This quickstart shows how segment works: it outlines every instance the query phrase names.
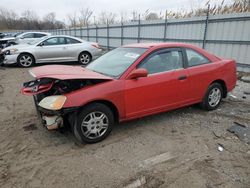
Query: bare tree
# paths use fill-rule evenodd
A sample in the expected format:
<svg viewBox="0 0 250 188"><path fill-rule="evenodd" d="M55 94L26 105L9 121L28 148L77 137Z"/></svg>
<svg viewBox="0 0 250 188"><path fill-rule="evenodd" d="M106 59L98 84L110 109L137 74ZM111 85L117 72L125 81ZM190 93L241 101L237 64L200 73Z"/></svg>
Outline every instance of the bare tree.
<svg viewBox="0 0 250 188"><path fill-rule="evenodd" d="M145 20L155 20L159 19L159 17L157 13L151 13L153 12L150 13L145 16Z"/></svg>
<svg viewBox="0 0 250 188"><path fill-rule="evenodd" d="M88 8L84 9L83 7L82 9L80 9L79 13L80 13L79 17L78 21L79 19L79 26L82 27L86 26L90 24L90 19L93 13L93 11Z"/></svg>
<svg viewBox="0 0 250 188"><path fill-rule="evenodd" d="M44 28L49 29L55 29L56 27L56 21L57 23L56 18L56 13L54 12L50 12L52 13L49 13L43 17L43 20Z"/></svg>
<svg viewBox="0 0 250 188"><path fill-rule="evenodd" d="M128 21L128 15L126 11L120 11L120 20L121 22L125 22Z"/></svg>
<svg viewBox="0 0 250 188"><path fill-rule="evenodd" d="M18 18L18 16L14 11L2 8L0 8L0 26L4 28L9 29L15 26Z"/></svg>
<svg viewBox="0 0 250 188"><path fill-rule="evenodd" d="M39 20L39 18L37 14L36 13L36 12L29 10L24 10L26 11L22 12L21 16L25 19L29 21L34 21L37 20L35 21Z"/></svg>
<svg viewBox="0 0 250 188"><path fill-rule="evenodd" d="M98 23L101 24L111 24L115 23L116 14L115 14L111 12L101 12L99 16L99 18Z"/></svg>
<svg viewBox="0 0 250 188"><path fill-rule="evenodd" d="M77 15L75 11L74 14L71 14L67 16L69 24L69 27L77 27L78 23Z"/></svg>
<svg viewBox="0 0 250 188"><path fill-rule="evenodd" d="M139 15L140 15L138 12L134 10L133 12L132 10L132 20L130 21L137 21L139 19Z"/></svg>

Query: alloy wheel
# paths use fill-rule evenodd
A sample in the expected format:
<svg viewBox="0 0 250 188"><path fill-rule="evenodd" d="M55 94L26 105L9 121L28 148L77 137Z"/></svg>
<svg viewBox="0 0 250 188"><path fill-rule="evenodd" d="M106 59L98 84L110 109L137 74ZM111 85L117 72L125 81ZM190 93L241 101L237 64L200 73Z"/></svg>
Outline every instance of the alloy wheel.
<svg viewBox="0 0 250 188"><path fill-rule="evenodd" d="M88 54L81 54L80 57L80 62L83 64L88 64L89 63L91 58L90 57Z"/></svg>
<svg viewBox="0 0 250 188"><path fill-rule="evenodd" d="M213 88L210 92L208 98L208 102L211 107L213 107L217 106L220 101L222 96L221 91L219 88Z"/></svg>
<svg viewBox="0 0 250 188"><path fill-rule="evenodd" d="M19 60L20 65L22 65L24 67L28 67L32 65L33 61L32 57L28 55L22 55Z"/></svg>
<svg viewBox="0 0 250 188"><path fill-rule="evenodd" d="M92 112L86 115L81 124L81 129L84 136L90 139L96 139L104 135L108 128L109 124L108 118L103 112L95 111L96 112Z"/></svg>

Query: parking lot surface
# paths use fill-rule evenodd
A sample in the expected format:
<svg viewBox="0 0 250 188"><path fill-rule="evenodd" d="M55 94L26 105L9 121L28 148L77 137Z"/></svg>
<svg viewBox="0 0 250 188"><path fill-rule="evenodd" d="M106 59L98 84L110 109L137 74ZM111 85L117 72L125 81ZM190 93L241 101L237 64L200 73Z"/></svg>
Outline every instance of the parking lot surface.
<svg viewBox="0 0 250 188"><path fill-rule="evenodd" d="M22 83L32 79L27 69L9 67L4 70L0 68L0 187L4 188L17 187L61 187L103 187L197 187L201 188L220 187L250 187L250 145L226 130L236 122L249 127L250 123L250 84L239 80L233 93L226 98L217 110L208 112L202 110L197 106L188 107L116 125L109 138L99 143L90 145L75 145L72 134L68 131L62 133L58 131L49 132L41 126L37 118L32 97L23 96L19 92Z"/></svg>

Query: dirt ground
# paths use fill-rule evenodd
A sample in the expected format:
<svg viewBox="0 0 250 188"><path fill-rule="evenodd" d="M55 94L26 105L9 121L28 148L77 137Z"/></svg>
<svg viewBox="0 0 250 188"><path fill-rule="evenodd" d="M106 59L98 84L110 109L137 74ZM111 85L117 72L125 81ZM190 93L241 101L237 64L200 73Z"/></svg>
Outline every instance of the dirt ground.
<svg viewBox="0 0 250 188"><path fill-rule="evenodd" d="M32 97L22 96L19 92L22 83L31 79L26 69L9 67L4 70L0 70L0 188L7 188L16 187L20 188L47 187L59 188L70 187L102 188L109 187L167 187L171 188L176 187L206 188L221 187L225 188L250 187L250 149L249 145L241 141L233 134L226 131L235 121L250 127L250 83L238 81L236 89L233 93L237 98L230 96L223 101L219 109L209 112L204 111L195 106L164 113L117 125L109 137L101 143L89 145L85 144L80 146L76 145L70 132L62 133L58 131L49 132L39 124L33 103ZM222 146L223 151L218 151L218 146Z"/></svg>

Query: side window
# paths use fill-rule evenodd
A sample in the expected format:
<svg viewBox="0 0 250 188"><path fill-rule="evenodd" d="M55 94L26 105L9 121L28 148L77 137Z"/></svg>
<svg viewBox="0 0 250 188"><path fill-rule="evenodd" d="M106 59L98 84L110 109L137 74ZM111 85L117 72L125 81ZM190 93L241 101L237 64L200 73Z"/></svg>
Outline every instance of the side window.
<svg viewBox="0 0 250 188"><path fill-rule="evenodd" d="M164 51L154 54L146 60L146 61L139 65L140 68L144 68L148 70L149 74L159 73L162 72L183 68L183 63L182 52L177 50L171 50L163 52Z"/></svg>
<svg viewBox="0 0 250 188"><path fill-rule="evenodd" d="M199 65L206 64L210 62L207 58L195 51L190 49L186 49L187 58L188 62L188 66L190 67Z"/></svg>
<svg viewBox="0 0 250 188"><path fill-rule="evenodd" d="M39 33L38 33L34 33L34 38L41 38L47 35Z"/></svg>
<svg viewBox="0 0 250 188"><path fill-rule="evenodd" d="M65 44L65 40L64 37L56 37L48 39L43 42L44 44L44 46L57 45L64 45Z"/></svg>
<svg viewBox="0 0 250 188"><path fill-rule="evenodd" d="M66 38L67 44L73 44L82 43L80 41L70 38Z"/></svg>
<svg viewBox="0 0 250 188"><path fill-rule="evenodd" d="M25 38L34 38L34 33L29 33L27 34L26 34L22 37Z"/></svg>

